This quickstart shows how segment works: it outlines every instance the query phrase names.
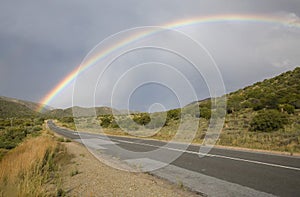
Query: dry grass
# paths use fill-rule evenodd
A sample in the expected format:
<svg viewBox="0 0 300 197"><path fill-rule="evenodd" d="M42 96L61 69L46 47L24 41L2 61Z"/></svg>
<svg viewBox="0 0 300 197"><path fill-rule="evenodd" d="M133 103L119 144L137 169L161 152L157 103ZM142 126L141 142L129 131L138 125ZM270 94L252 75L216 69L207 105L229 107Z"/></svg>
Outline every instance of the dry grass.
<svg viewBox="0 0 300 197"><path fill-rule="evenodd" d="M217 144L224 146L230 146L254 149L273 151L289 152L291 155L295 153L300 153L300 110L296 109L294 115L289 115L289 123L284 128L277 131L269 132L259 132L249 131L249 125L256 112L254 112L250 109L245 109L233 114L227 114L226 117L224 126ZM159 131L153 135L146 138L169 141L173 139L177 132L180 124L178 120L170 120L167 126L165 126ZM200 144L202 143L209 125L209 121L203 118L200 118L198 128L195 137L192 142ZM111 128L105 128L103 130L105 134L112 135L129 136L131 135L121 129ZM186 140L189 128L187 126L187 131L182 135L177 136L176 140L184 142ZM99 133L99 130L95 130L94 133ZM85 131L91 132L91 130L86 129ZM68 125L64 125L65 127L70 128ZM193 129L189 130L193 132Z"/></svg>
<svg viewBox="0 0 300 197"><path fill-rule="evenodd" d="M59 143L51 137L43 135L35 138L31 138L26 140L17 147L6 154L3 158L0 164L0 186L1 196L46 196L51 195L48 191L52 186L51 190L56 189L56 187L50 184L48 184L55 174L53 173L55 170L55 159L60 152ZM45 186L47 182L48 186L48 190Z"/></svg>

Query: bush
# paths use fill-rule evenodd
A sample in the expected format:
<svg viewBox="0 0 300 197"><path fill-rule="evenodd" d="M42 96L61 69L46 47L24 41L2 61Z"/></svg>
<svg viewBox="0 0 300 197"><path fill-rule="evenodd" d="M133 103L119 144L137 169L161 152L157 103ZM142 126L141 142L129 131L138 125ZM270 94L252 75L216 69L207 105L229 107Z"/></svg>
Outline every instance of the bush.
<svg viewBox="0 0 300 197"><path fill-rule="evenodd" d="M66 123L74 123L74 121L73 117L64 117L60 119L61 122Z"/></svg>
<svg viewBox="0 0 300 197"><path fill-rule="evenodd" d="M201 107L203 108L200 108L200 117L203 118L207 119L208 121L211 117L211 110L205 107Z"/></svg>
<svg viewBox="0 0 300 197"><path fill-rule="evenodd" d="M35 132L43 130L42 129L42 127L40 126L35 126L31 129Z"/></svg>
<svg viewBox="0 0 300 197"><path fill-rule="evenodd" d="M261 131L268 132L275 131L284 127L284 125L288 123L287 117L282 113L276 110L262 110L264 111L259 111L257 115L253 117L252 121L250 123L250 130L255 131Z"/></svg>
<svg viewBox="0 0 300 197"><path fill-rule="evenodd" d="M114 128L120 128L116 120L114 118L111 122L111 127Z"/></svg>
<svg viewBox="0 0 300 197"><path fill-rule="evenodd" d="M25 138L27 134L26 129L22 128L9 128L2 133L0 137L0 148L9 149L11 149L15 147Z"/></svg>
<svg viewBox="0 0 300 197"><path fill-rule="evenodd" d="M295 110L295 107L289 104L285 104L283 107L283 110L287 112L289 114L294 114Z"/></svg>
<svg viewBox="0 0 300 197"><path fill-rule="evenodd" d="M147 113L140 113L142 114L138 114L134 116L133 121L140 125L143 125L144 126L148 124L151 120L150 115Z"/></svg>
<svg viewBox="0 0 300 197"><path fill-rule="evenodd" d="M235 112L241 110L242 107L241 104L245 99L243 96L237 95L233 95L228 99L227 108L228 112L233 113L231 112Z"/></svg>
<svg viewBox="0 0 300 197"><path fill-rule="evenodd" d="M181 115L181 110L179 109L171 109L173 110L169 110L167 113L167 120L173 119L174 120L179 120Z"/></svg>
<svg viewBox="0 0 300 197"><path fill-rule="evenodd" d="M112 123L113 117L110 115L102 115L100 118L101 122L101 124L100 122L101 127L106 128L110 127L111 123Z"/></svg>

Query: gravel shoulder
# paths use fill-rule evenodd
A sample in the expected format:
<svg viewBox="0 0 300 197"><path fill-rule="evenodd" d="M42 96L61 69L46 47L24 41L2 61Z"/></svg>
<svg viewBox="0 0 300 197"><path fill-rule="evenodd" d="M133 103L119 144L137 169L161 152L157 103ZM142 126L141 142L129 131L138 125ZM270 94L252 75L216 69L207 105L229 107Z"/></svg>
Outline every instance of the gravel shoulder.
<svg viewBox="0 0 300 197"><path fill-rule="evenodd" d="M62 187L65 192L66 196L173 196L198 196L195 193L188 191L179 184L172 184L165 180L143 173L135 173L123 171L110 167L102 163L91 154L85 147L78 143L74 142L64 143L69 154L74 155L69 163L62 167Z"/></svg>

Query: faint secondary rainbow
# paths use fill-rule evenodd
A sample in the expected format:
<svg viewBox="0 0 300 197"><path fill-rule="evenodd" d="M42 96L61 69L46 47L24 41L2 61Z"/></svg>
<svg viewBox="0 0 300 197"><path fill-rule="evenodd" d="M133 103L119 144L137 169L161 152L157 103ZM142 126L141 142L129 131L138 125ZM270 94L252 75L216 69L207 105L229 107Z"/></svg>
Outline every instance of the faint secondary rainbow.
<svg viewBox="0 0 300 197"><path fill-rule="evenodd" d="M202 17L192 18L180 20L163 25L161 27L170 29L174 29L186 26L197 24L213 23L234 22L243 22L262 23L279 24L284 26L300 28L300 24L299 21L294 21L287 18L282 17L278 17L266 15L249 15L231 14L229 15L218 15ZM87 69L93 65L99 60L105 57L114 51L133 42L151 34L155 33L155 31L151 30L149 31L145 31L131 36L124 39L118 43L109 47L109 48L94 56L87 61L80 65L70 73L61 81L50 91L46 95L46 96L42 98L40 102L41 104L38 111L42 111L44 107L50 103L61 91L75 80L77 76Z"/></svg>

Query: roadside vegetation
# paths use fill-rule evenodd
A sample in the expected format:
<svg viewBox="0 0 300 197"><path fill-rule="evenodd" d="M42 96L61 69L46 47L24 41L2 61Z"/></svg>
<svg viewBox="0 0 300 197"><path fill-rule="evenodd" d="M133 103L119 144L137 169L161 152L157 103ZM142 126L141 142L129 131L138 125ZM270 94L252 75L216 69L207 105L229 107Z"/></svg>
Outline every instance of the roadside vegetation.
<svg viewBox="0 0 300 197"><path fill-rule="evenodd" d="M42 126L44 122L44 118L37 118L31 117L33 118L12 118L0 119L0 161L2 156L4 156L4 153L11 149L15 148L18 144L19 144L26 138L40 135L40 131L42 130Z"/></svg>
<svg viewBox="0 0 300 197"><path fill-rule="evenodd" d="M98 162L96 158L86 150L86 148L66 138L55 135L53 132L46 129L45 119L55 118L64 124L60 125L75 129L74 119L70 116L55 117L52 113L41 113L32 111L38 106L33 103L4 97L0 97L0 101L4 106L0 106L0 196L96 196L100 194L106 196L116 195L135 196L147 195L148 196L192 196L194 194L175 187L164 181L155 178L145 174L134 174L117 170ZM103 113L109 112L110 108L102 107L98 108L99 116ZM89 125L97 120L91 119L86 120L84 124ZM78 108L88 115L90 110ZM70 110L63 110L63 113L69 114Z"/></svg>
<svg viewBox="0 0 300 197"><path fill-rule="evenodd" d="M62 188L60 172L61 166L66 164L70 159L63 143L71 141L67 139L54 137L51 133L46 131L44 123L48 118L56 119L56 123L61 126L76 130L74 119L72 115L72 109L48 111L44 113L36 112L27 106L36 107L33 103L0 97L0 196L64 196L65 192ZM288 152L292 154L300 152L300 68L296 68L294 71L290 71L273 78L255 84L227 95L227 112L223 129L217 142L218 145ZM116 110L105 107L96 108L97 117L88 117L92 109L76 108L80 113L87 115L76 119L76 126L80 126L90 132L103 132L110 135L131 135L133 131L136 136L161 140L171 140L176 136L177 141L186 141L192 129L195 120L199 123L193 143L202 143L207 131L211 117L218 117L218 111L211 109L211 99L195 102L181 109L173 109L166 112L159 112L153 114L132 112L128 115L124 115ZM178 128L184 126L184 131L183 135L177 135ZM75 167L70 176L77 176L78 171ZM198 108L201 113L192 113ZM103 131L98 131L101 125Z"/></svg>
<svg viewBox="0 0 300 197"><path fill-rule="evenodd" d="M63 192L61 188L61 178L59 174L60 166L65 163L68 156L63 146L56 137L46 132L44 128L44 118L32 116L34 117L19 117L1 118L0 121L0 196L62 196Z"/></svg>
<svg viewBox="0 0 300 197"><path fill-rule="evenodd" d="M227 113L223 130L217 143L219 145L243 147L248 148L269 150L290 152L292 154L295 152L300 152L300 66L293 71L289 71L278 76L255 84L227 95ZM93 132L93 125L97 124L100 125L105 133L113 135L129 135L126 131L132 131L141 130L145 132L144 136L161 140L171 140L175 135L180 124L181 114L181 110L185 110L183 120L188 121L195 117L189 116L189 111L199 108L200 113L194 115L199 119L199 126L193 143L202 143L212 115L210 98L205 100L193 103L187 106L183 109L174 109L170 110L165 113L152 114L144 113L132 113L128 116L122 115L118 115L114 116L110 114L104 115L99 115L96 120L84 117L78 122L83 124L83 128L89 128ZM74 120L70 117L59 118L60 125L68 128L75 129ZM156 129L160 130L153 135L147 136L146 134ZM185 136L181 136L183 142Z"/></svg>
<svg viewBox="0 0 300 197"><path fill-rule="evenodd" d="M59 167L59 161L64 153L63 147L49 136L43 136L45 135L27 139L14 149L8 152L2 159L0 163L0 186L1 196L56 196L60 191L60 177L58 173Z"/></svg>
<svg viewBox="0 0 300 197"><path fill-rule="evenodd" d="M265 80L226 95L227 99L226 117L224 126L217 144L227 146L232 146L258 149L282 151L293 153L300 152L300 66L293 71L289 71L273 78ZM76 123L89 132L99 132L99 126L102 126L102 132L112 135L131 135L131 131L138 136L163 140L171 140L175 135L183 120L187 124L196 118L199 124L193 143L202 143L208 128L211 116L216 116L216 112L211 110L211 99L195 102L181 109L174 109L164 112L151 114L147 113L130 112L130 115L124 115L119 111L105 107L96 107L97 118L87 116L96 109L75 107L77 112L81 114L86 114L86 117L76 119ZM21 102L14 99L8 99L4 97L0 97L0 161L9 151L14 149L26 139L40 135L45 119L57 119L57 125L76 130L73 116L72 108L61 110L50 110L44 113L39 113L34 111L35 105L32 103ZM188 131L193 125L185 124L186 135L176 136L178 141L185 141L188 135ZM195 109L199 109L200 113L192 113ZM112 115L113 111L116 115Z"/></svg>

